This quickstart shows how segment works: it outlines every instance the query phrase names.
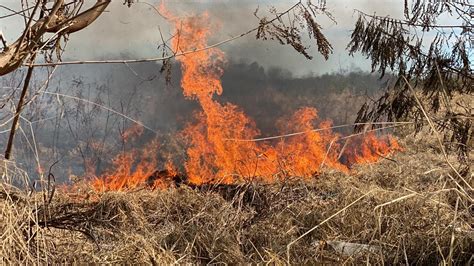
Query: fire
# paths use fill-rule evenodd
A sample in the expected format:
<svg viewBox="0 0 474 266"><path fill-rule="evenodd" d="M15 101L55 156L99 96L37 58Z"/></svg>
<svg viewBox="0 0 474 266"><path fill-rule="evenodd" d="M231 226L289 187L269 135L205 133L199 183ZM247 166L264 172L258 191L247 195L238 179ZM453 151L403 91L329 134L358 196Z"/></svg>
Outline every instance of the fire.
<svg viewBox="0 0 474 266"><path fill-rule="evenodd" d="M155 147L153 148L148 148L142 151L133 150L128 152L123 152L115 157L112 163L112 171L106 172L103 176L93 180L92 184L98 191L115 190L120 190L134 188L146 183L148 178L155 172L158 164L155 154L157 145L153 143L148 147Z"/></svg>
<svg viewBox="0 0 474 266"><path fill-rule="evenodd" d="M344 172L348 171L347 167L339 162L337 157L338 153L339 145L337 141L340 136L334 133L329 129L332 125L330 121L322 121L318 127L320 131L314 131L314 123L318 118L317 110L313 108L303 108L296 112L289 118L280 123L281 130L286 130L281 133L302 132L308 132L282 141L278 144L278 150L284 159L285 165L288 165L287 173L294 176L311 177L321 169L324 165Z"/></svg>
<svg viewBox="0 0 474 266"><path fill-rule="evenodd" d="M264 182L273 182L281 178L292 176L308 179L321 172L323 166L348 173L352 164L374 162L400 148L396 140L390 137L379 138L373 133L353 140L349 145L342 145L341 136L331 131L331 121L321 121L315 108L302 108L289 117L281 119L276 123L283 135L294 132L305 132L292 137L260 142L248 141L258 137L260 133L255 124L239 107L230 103L221 104L216 99L223 91L221 80L226 60L224 53L217 48L207 48L207 41L213 32L208 14L178 18L168 11L162 3L159 11L175 25L176 37L173 42L173 48L177 51L197 51L177 58L181 66L182 72L181 86L186 97L199 102L202 110L195 114L195 122L189 124L180 134L187 142L187 157L183 167L188 184L198 185L206 183L237 183L252 179ZM168 187L172 179L178 175L177 169L170 158L164 166L164 171L156 172L158 163L156 157L159 148L149 148L157 145L149 145L145 151L133 151L120 154L114 159L112 171L94 180L93 185L98 191L128 189L150 183L150 177L155 177L150 187L159 188ZM134 127L130 132L126 132L123 137L127 139L141 131Z"/></svg>
<svg viewBox="0 0 474 266"><path fill-rule="evenodd" d="M345 153L347 160L346 164L352 165L355 164L360 164L377 162L380 158L388 155L394 151L398 151L403 150L398 143L392 136L377 137L372 131L361 138L357 138L353 140L354 142L351 146Z"/></svg>

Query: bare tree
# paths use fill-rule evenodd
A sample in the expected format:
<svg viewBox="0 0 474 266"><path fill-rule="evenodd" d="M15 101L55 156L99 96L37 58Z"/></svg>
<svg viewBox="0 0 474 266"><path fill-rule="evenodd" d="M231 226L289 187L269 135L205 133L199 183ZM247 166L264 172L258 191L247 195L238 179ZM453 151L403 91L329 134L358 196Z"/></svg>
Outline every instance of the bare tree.
<svg viewBox="0 0 474 266"><path fill-rule="evenodd" d="M96 20L102 13L112 0L97 0L96 4L90 8L82 11L83 1L74 1L67 3L63 0L55 0L50 8L47 0L37 0L28 18L22 34L14 43L7 45L2 35L2 41L4 45L4 49L0 54L0 76L5 75L15 70L21 66L25 60L29 60L30 64L34 63L38 53L41 51L46 52L45 60L52 59L51 51L55 51L58 58L60 57L61 47L61 37L82 30ZM20 116L33 72L34 66L30 65L23 83L23 88L15 112L5 153L5 158L10 159L15 134ZM44 35L48 33L53 33L53 36L45 40ZM50 52L49 57L47 52Z"/></svg>
<svg viewBox="0 0 474 266"><path fill-rule="evenodd" d="M82 30L96 20L102 13L112 0L97 0L96 4L86 10L81 12L83 1L75 0L66 4L64 0L56 0L51 7L47 7L47 1L43 0L37 0L22 34L14 43L7 45L3 37L1 38L5 47L0 54L0 76L10 73L22 65L25 60L34 56L40 51L51 50L51 48L59 48L61 37ZM53 33L54 35L48 39L44 40L45 33Z"/></svg>

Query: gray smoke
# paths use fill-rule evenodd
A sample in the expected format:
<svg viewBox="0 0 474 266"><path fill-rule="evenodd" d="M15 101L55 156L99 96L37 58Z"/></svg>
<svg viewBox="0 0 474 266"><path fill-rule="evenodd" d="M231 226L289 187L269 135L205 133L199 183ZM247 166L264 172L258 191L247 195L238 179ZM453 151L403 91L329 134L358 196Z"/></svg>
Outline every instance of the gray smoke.
<svg viewBox="0 0 474 266"><path fill-rule="evenodd" d="M314 60L307 60L288 46L282 46L274 42L256 40L253 34L226 44L221 47L232 61L257 61L264 67L278 67L286 69L299 76L332 72L347 68L357 67L369 71L369 61L359 54L351 58L345 49L349 41L351 31L357 18L356 9L372 14L397 18L403 18L403 0L382 0L378 1L362 0L334 0L327 2L327 9L335 17L337 25L322 14L316 19L322 26L324 32L334 47L334 54L326 61L318 53L314 43L310 40L305 40L312 45L311 54ZM137 1L129 8L123 5L123 1L115 0L110 5L107 13L102 15L98 20L89 27L82 31L72 35L63 58L67 60L120 59L126 55L130 58L145 58L161 56L157 48L161 41L160 30L165 40L173 36L173 29L149 4L157 6L161 1L151 0L147 4ZM217 42L242 33L258 25L258 20L253 14L258 7L260 16L268 15L269 8L273 6L278 10L285 10L297 1L266 0L167 0L167 7L175 13L180 15L199 14L206 11L210 14L211 23L221 25L210 42ZM20 35L23 28L23 18L16 16L1 20L0 28L4 33L8 42L12 42ZM20 10L20 3L16 0L3 0L2 4L16 10ZM10 14L7 10L0 8L0 16ZM94 1L86 1L91 5Z"/></svg>
<svg viewBox="0 0 474 266"><path fill-rule="evenodd" d="M225 92L218 101L237 104L254 120L264 136L275 133L274 123L280 117L290 114L300 107L309 106L318 108L321 118L331 118L337 124L350 122L366 93L373 94L385 83L376 76L361 72L357 69L368 70L368 64L361 56L349 57L344 49L349 40L350 32L356 19L352 8L359 8L369 13L394 14L395 10L402 12L402 3L398 1L376 2L381 5L377 7L370 1L338 1L328 2L329 11L336 17L338 25L323 17L319 20L328 38L334 45L334 53L327 62L320 56L307 60L291 48L268 41L257 41L253 34L220 47L225 51L228 61L222 80ZM193 112L200 110L198 105L182 96L179 65L173 63L171 84L165 84L164 75L159 72L162 63L135 64L66 66L60 67L47 91L57 92L91 101L125 114L164 134L177 131L193 120ZM89 145L91 139L107 144L111 151L121 148L119 133L132 125L131 121L93 105L53 95L43 95L23 113L24 117L32 121L48 120L33 124L35 139L38 145L39 156L44 166L48 166L59 160L56 170L62 180L70 173L83 174L84 158L93 158L98 170L103 169L102 160L113 158L113 152L106 151L98 155ZM85 30L72 35L62 60L133 59L159 56L158 45L161 41L160 32L168 39L174 32L168 23L146 4L137 3L128 8L122 5L122 1L113 1L107 13ZM256 26L259 21L252 15L256 8L260 7L262 17L272 4L278 9L283 10L294 4L289 1L169 1L168 8L179 13L197 13L208 10L213 24L219 24L220 29L212 38L211 43L237 35ZM27 132L17 136L16 159L33 173L35 168L34 150L30 146L33 134ZM9 43L17 38L24 22L15 18L2 20L0 27ZM21 85L22 73L18 73L13 76L1 77L2 84ZM37 88L46 75L38 69L35 75L38 81L32 87ZM5 0L5 5L18 9L18 1ZM143 143L154 134L145 131ZM7 134L1 134L1 143L6 143ZM8 117L7 110L0 110L1 117ZM22 128L29 129L29 124L22 120ZM9 95L10 91L2 90L2 94ZM0 9L0 16L8 13ZM312 54L317 56L317 51L313 49Z"/></svg>
<svg viewBox="0 0 474 266"><path fill-rule="evenodd" d="M349 1L337 0L327 2L328 11L332 13L336 19L336 24L322 15L317 19L334 48L334 53L327 62L318 54L314 43L310 40L306 40L312 47L311 53L315 56L313 60L307 60L296 52L291 47L278 45L276 42L256 40L254 33L220 47L226 52L228 57L235 61L257 61L265 67L279 67L287 69L297 75L306 75L312 73L320 74L354 66L364 69L368 69L368 61L361 56L349 57L345 48L349 41L350 33L357 18L354 9L359 9L369 13L376 13L380 15L389 15L393 17L402 17L403 7L403 2L399 0L379 1L375 2L363 0ZM155 57L160 55L157 47L161 41L160 29L165 39L172 37L173 30L167 21L148 5L137 2L130 9L122 5L122 1L114 1L110 6L108 13L100 17L98 21L85 30L73 36L70 42L65 58L74 59L120 58L124 53L133 58ZM221 1L167 1L168 8L178 14L198 14L205 11L209 12L212 24L219 24L219 29L210 41L212 43L238 35L258 25L258 20L253 14L258 7L260 16L268 15L268 11L271 6L275 6L279 10L284 10L294 4L292 1L245 1L223 0ZM99 39L99 44L91 41Z"/></svg>

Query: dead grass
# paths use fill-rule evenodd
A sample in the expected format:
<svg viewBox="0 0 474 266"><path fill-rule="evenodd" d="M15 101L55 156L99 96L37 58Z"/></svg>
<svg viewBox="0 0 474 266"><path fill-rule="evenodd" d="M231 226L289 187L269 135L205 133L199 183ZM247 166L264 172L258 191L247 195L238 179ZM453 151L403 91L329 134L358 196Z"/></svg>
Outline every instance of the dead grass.
<svg viewBox="0 0 474 266"><path fill-rule="evenodd" d="M164 264L179 263L218 264L265 263L286 264L341 263L436 264L441 263L470 264L473 260L474 242L472 192L469 196L459 191L448 175L452 175L435 143L427 143L422 139L410 138L404 141L405 151L377 164L361 166L350 176L335 172L327 172L306 183L288 180L273 184L247 184L236 187L212 187L195 189L185 186L168 190L152 191L145 189L127 192L110 192L98 195L83 186L80 193L56 192L50 204L40 192L29 194L3 182L0 188L0 230L2 238L0 256L2 263L22 264L63 263L130 263ZM466 180L472 184L473 180L471 173Z"/></svg>

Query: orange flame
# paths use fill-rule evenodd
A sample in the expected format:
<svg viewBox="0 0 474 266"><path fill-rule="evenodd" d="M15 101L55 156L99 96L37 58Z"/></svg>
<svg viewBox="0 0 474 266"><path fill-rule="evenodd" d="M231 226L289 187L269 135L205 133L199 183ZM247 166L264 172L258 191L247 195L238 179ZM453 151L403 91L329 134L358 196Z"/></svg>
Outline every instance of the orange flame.
<svg viewBox="0 0 474 266"><path fill-rule="evenodd" d="M395 151L401 151L402 149L398 143L393 137L389 136L382 137L378 137L372 132L368 132L364 137L353 139L354 142L351 146L345 153L347 160L347 165L360 164L370 163L377 162L382 157L384 157Z"/></svg>
<svg viewBox="0 0 474 266"><path fill-rule="evenodd" d="M153 141L147 145L147 148L141 151L135 150L121 153L114 158L112 162L112 170L107 172L102 176L94 179L92 182L92 186L98 191L117 190L122 190L135 188L146 183L148 178L156 171L156 167L158 163L156 156L156 151L158 146L156 141Z"/></svg>
<svg viewBox="0 0 474 266"><path fill-rule="evenodd" d="M331 121L320 121L316 131L315 126L319 119L317 110L313 108L302 108L289 117L278 120L277 125L283 134L294 132L307 132L299 135L270 142L236 141L253 139L260 134L254 122L237 106L229 103L221 104L213 98L223 92L221 78L226 60L223 52L216 48L208 48L207 39L211 36L212 30L207 13L197 16L188 16L184 18L177 18L165 8L162 1L160 12L176 25L176 37L173 41L173 48L177 51L197 51L176 58L181 63L182 75L181 85L185 96L198 101L203 110L195 115L196 122L188 125L180 134L188 141L187 158L184 164L187 180L190 184L217 183L236 183L251 179L258 179L264 182L273 182L281 176L297 176L303 178L310 178L321 171L323 166L348 173L351 164L373 162L400 148L396 140L390 137L379 138L373 133L357 139L348 148L341 145L340 136L331 131ZM156 154L157 150L148 149L140 153L136 151L121 154L114 159L113 171L108 173L92 182L98 191L130 189L147 183L156 170L157 166ZM160 188L169 186L170 178L177 175L177 169L169 159L165 166L166 172L152 183L151 187ZM134 129L126 137L133 136L141 131ZM344 157L346 162L342 163L339 157Z"/></svg>

